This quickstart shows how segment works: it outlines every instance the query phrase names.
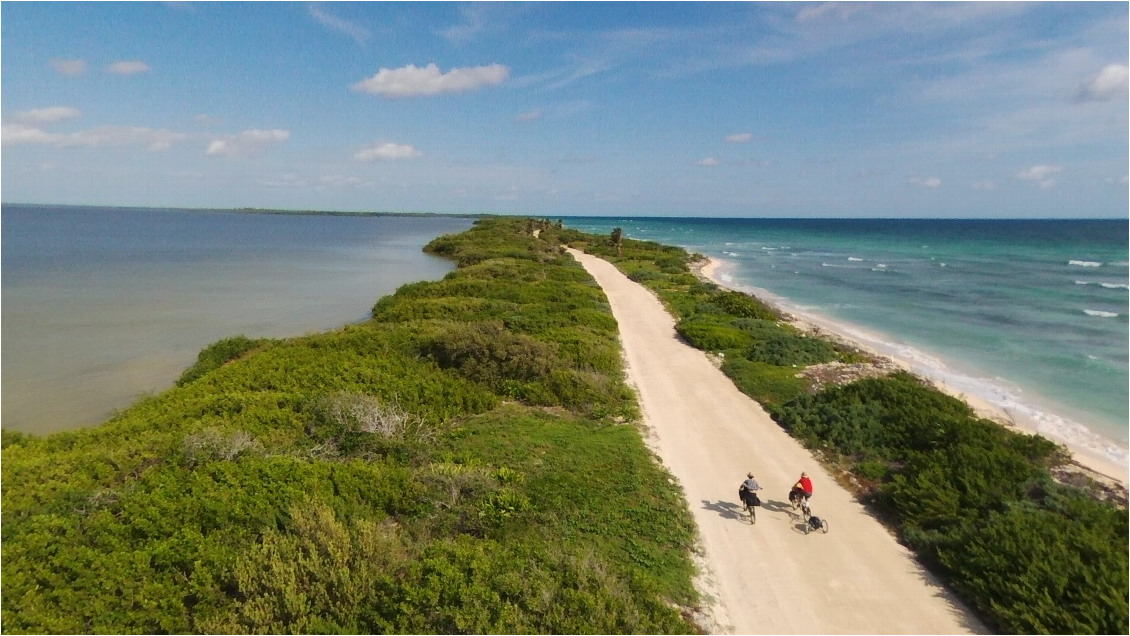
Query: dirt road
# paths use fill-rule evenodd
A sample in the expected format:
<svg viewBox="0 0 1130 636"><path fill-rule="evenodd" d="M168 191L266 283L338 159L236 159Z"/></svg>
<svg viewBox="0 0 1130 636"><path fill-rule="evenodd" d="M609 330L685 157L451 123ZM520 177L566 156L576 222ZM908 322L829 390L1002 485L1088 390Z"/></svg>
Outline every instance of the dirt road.
<svg viewBox="0 0 1130 636"><path fill-rule="evenodd" d="M702 353L678 340L673 320L653 294L627 278L606 261L570 250L606 292L617 320L628 363L629 378L638 390L646 420L654 435L653 444L666 466L681 482L703 539L719 630L737 633L981 633L985 629L950 597L893 537L820 467L807 450L781 430L755 402L743 394ZM805 535L787 500L787 492L803 470L814 479L813 514L829 519L830 533ZM764 488L756 525L749 524L740 508L736 489L751 470Z"/></svg>

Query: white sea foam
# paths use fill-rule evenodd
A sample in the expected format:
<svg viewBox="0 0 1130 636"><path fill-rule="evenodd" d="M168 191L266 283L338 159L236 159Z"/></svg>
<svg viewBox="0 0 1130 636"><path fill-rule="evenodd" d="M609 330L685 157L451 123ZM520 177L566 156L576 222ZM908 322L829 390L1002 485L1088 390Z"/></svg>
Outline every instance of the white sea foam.
<svg viewBox="0 0 1130 636"><path fill-rule="evenodd" d="M1103 311L1099 310L1086 309L1082 311L1087 315L1099 317L1116 317L1120 314L1114 312Z"/></svg>
<svg viewBox="0 0 1130 636"><path fill-rule="evenodd" d="M1090 282L1081 280L1076 280L1073 282L1077 285L1087 285L1091 284Z"/></svg>
<svg viewBox="0 0 1130 636"><path fill-rule="evenodd" d="M858 262L862 262L864 259L853 257L848 257L848 261Z"/></svg>
<svg viewBox="0 0 1130 636"><path fill-rule="evenodd" d="M1130 289L1127 284L1111 283L1104 283L1099 283L1102 287L1110 289Z"/></svg>
<svg viewBox="0 0 1130 636"><path fill-rule="evenodd" d="M886 268L887 266L886 264L880 263L876 265L879 268Z"/></svg>
<svg viewBox="0 0 1130 636"><path fill-rule="evenodd" d="M1072 266L1089 267L1099 267L1103 264L1101 262L1093 261L1074 260L1070 260L1067 264Z"/></svg>
<svg viewBox="0 0 1130 636"><path fill-rule="evenodd" d="M1112 266L1115 266L1126 267L1130 264L1126 261L1121 261L1117 262L1113 262L1109 264Z"/></svg>

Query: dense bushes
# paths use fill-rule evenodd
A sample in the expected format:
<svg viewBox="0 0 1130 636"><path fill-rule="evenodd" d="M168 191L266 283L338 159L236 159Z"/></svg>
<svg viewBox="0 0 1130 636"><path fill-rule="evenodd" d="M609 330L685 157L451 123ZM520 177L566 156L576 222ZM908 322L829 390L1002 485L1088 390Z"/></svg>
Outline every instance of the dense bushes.
<svg viewBox="0 0 1130 636"><path fill-rule="evenodd" d="M241 335L218 341L208 346L200 352L196 363L184 371L177 381L177 386L182 386L227 363L244 355L253 350L270 342L268 339L251 339Z"/></svg>
<svg viewBox="0 0 1130 636"><path fill-rule="evenodd" d="M735 292L720 292L708 284L693 283L671 268L671 258L691 259L655 244L624 239L621 256L610 252L592 236L572 235L573 245L614 261L630 278L652 289L679 320L678 333L693 346L725 355L722 369L743 392L760 401L775 419L795 437L851 473L863 496L932 570L942 576L992 627L1006 633L1126 633L1128 629L1128 525L1126 511L1092 499L1081 491L1054 482L1047 468L1066 462L1066 451L1040 436L1019 434L977 417L965 403L948 396L903 372L810 393L807 381L796 376L803 366L836 360L853 363L862 357L777 322L780 318L756 300Z"/></svg>
<svg viewBox="0 0 1130 636"><path fill-rule="evenodd" d="M463 234L439 238L427 248L462 264L441 281L410 284L376 303L373 321L322 334L269 342L235 337L207 347L176 388L139 402L101 426L40 437L3 431L2 625L6 632L620 632L685 632L694 629L671 604L695 605L690 552L694 529L682 495L648 452L635 427L616 425L639 410L623 379L615 324L604 296L582 268L559 251L562 229L541 220L488 219Z"/></svg>

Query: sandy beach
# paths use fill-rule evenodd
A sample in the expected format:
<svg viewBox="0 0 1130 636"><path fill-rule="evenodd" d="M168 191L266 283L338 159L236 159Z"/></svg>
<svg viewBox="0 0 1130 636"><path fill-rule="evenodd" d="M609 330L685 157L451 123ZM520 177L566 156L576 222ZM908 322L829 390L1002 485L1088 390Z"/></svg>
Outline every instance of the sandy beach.
<svg viewBox="0 0 1130 636"><path fill-rule="evenodd" d="M980 416L1026 433L1040 432L1037 422L1021 413L1012 413L985 399L953 387L921 373L921 366L891 351L881 351L857 337L842 325L825 317L811 313L800 315L795 310L781 306L774 295L768 291L755 288L751 292L761 301L788 315L794 325L807 331L820 333L879 358L885 359L930 381L936 388L966 402ZM1115 490L1124 498L1130 481L1127 467L1114 462L1087 448L1059 439L1054 440L1065 444L1072 453L1075 470ZM724 264L718 259L708 258L697 265L697 274L721 287L749 293L751 289L739 289L721 277L718 269Z"/></svg>
<svg viewBox="0 0 1130 636"><path fill-rule="evenodd" d="M650 291L627 278L609 262L570 250L606 292L619 326L630 381L638 391L651 446L683 487L700 533L703 571L700 586L710 599L714 632L747 633L979 633L985 628L931 576L893 536L795 440L786 434L755 401L740 392L703 352L688 346L676 335L674 319ZM829 520L829 533L806 534L787 500L787 492L803 470L816 484L812 505L813 513ZM751 470L764 488L756 524L751 524L738 504L737 487Z"/></svg>

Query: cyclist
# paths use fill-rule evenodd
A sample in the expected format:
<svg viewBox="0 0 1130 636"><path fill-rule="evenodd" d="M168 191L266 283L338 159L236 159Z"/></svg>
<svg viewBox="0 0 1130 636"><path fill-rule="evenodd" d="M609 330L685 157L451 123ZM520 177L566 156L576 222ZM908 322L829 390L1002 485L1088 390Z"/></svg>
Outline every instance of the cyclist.
<svg viewBox="0 0 1130 636"><path fill-rule="evenodd" d="M789 500L796 505L801 498L807 502L813 494L813 485L806 472L802 472L798 482L792 488L789 495Z"/></svg>
<svg viewBox="0 0 1130 636"><path fill-rule="evenodd" d="M747 479L743 482L739 488L739 495L742 502L747 508L756 505L755 502L757 498L755 492L761 489L752 472L747 474Z"/></svg>

